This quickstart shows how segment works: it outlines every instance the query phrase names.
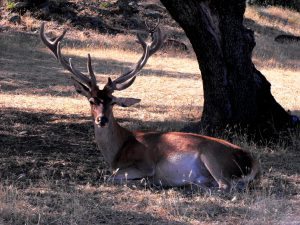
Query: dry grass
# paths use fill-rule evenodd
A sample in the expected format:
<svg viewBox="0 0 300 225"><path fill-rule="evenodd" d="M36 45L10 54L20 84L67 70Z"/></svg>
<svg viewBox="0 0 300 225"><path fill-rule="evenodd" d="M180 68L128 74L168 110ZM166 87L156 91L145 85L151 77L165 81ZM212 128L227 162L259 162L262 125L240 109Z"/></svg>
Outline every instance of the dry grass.
<svg viewBox="0 0 300 225"><path fill-rule="evenodd" d="M300 189L299 134L293 137L294 143L287 147L276 145L265 147L246 142L243 137L237 137L236 143L248 149L258 156L262 163L263 171L262 183L254 190L243 193L224 194L212 191L186 187L162 190L138 183L122 186L112 185L104 181L108 175L107 166L93 142L93 130L89 115L88 103L84 98L74 93L73 88L61 68L50 54L41 44L37 34L30 34L22 32L0 33L0 156L0 224L185 224L297 224L299 220ZM142 102L138 106L125 109L115 108L115 113L121 124L131 129L178 130L190 121L200 118L203 103L202 83L199 75L197 63L193 55L186 57L178 52L176 56L166 53L160 53L152 58L133 86L118 95L141 98ZM299 46L277 44L272 40L277 33L267 32L273 22L258 16L258 9L250 8L246 15L262 26L266 26L266 31L257 34L257 47L254 54L254 61L271 82L273 94L283 106L300 116ZM131 36L104 37L100 35L98 40L104 48L97 48L80 33L75 31L67 35L67 45L63 53L73 57L81 70L85 72L85 60L87 52L92 52L93 60L99 82L103 85L107 78L121 73L138 60L139 54L130 50L128 43L133 43L135 39ZM273 8L266 11L277 17L289 18L286 24L277 23L278 33L283 32L297 33L296 27L300 25L298 14Z"/></svg>

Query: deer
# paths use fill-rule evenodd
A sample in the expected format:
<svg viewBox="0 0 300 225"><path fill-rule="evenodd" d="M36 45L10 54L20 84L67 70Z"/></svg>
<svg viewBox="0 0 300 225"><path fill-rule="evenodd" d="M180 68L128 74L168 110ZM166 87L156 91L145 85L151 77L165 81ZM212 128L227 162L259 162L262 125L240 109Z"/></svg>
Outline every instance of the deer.
<svg viewBox="0 0 300 225"><path fill-rule="evenodd" d="M146 64L149 57L159 50L163 43L164 38L159 27L148 29L151 39L149 43L137 33L137 41L143 49L143 54L136 64L129 70L113 80L109 77L103 89L99 88L92 65L90 53L87 58L87 75L81 72L73 65L72 61L61 54L61 42L66 34L66 30L52 42L45 34L45 24L41 23L40 36L42 41L51 51L62 66L67 70L77 92L86 97L89 102L94 127L95 141L110 169L115 181L124 181L148 179L154 185L165 187L176 187L194 184L207 188L215 188L219 190L230 191L235 184L242 183L245 187L259 177L260 169L258 160L247 151L238 146L224 140L204 135L179 132L131 131L120 125L114 116L113 111L114 106L129 107L140 102L141 99L116 97L112 94L130 87L134 82L138 74Z"/></svg>

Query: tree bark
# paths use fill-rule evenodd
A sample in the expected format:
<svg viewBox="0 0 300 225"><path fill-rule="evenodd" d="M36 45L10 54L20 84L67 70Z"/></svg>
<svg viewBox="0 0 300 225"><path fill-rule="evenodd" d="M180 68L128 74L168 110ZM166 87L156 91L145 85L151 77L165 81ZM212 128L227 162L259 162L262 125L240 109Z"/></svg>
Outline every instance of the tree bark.
<svg viewBox="0 0 300 225"><path fill-rule="evenodd" d="M243 26L243 17L246 6L245 0L212 0L208 1L194 0L181 1L179 0L161 0L162 3L173 17L184 30L192 45L197 57L203 80L204 98L204 105L201 123L201 127L205 127L208 131L221 130L229 126L231 128L236 127L249 129L263 136L271 136L291 124L291 117L276 101L272 95L270 90L271 86L264 76L257 70L252 62L252 52L255 45L254 34L252 30L248 29Z"/></svg>

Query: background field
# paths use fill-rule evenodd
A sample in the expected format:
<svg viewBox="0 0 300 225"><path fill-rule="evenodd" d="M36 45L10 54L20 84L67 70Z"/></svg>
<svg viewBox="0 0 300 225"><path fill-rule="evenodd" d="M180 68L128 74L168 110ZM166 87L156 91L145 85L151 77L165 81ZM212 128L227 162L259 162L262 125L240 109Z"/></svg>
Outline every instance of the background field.
<svg viewBox="0 0 300 225"><path fill-rule="evenodd" d="M33 32L21 31L19 25L13 25L0 19L0 25L10 29L0 32L0 224L182 224L300 224L300 160L299 156L300 144L300 135L291 133L292 143L288 145L284 143L261 146L247 142L245 137L237 135L234 142L254 153L261 160L263 174L261 184L254 190L238 193L225 194L193 187L160 189L141 183L122 185L112 185L105 181L109 175L108 168L94 142L92 122L89 113L89 105L85 98L75 93L66 73L42 44L36 31L40 22L25 15L22 19L27 27L32 27ZM120 124L130 129L148 130L177 131L187 124L200 118L203 104L202 82L197 62L192 52L182 52L171 48L164 50L152 57L131 88L116 94L120 96L128 96L143 99L139 105L129 108L115 108L114 112ZM272 92L277 100L294 114L300 116L300 48L299 43L280 44L273 41L277 34L287 34L300 35L300 13L273 7L266 8L247 8L245 24L255 31L257 45L254 52L254 62L272 84ZM71 56L82 71L86 71L85 64L87 53L91 52L98 82L103 86L109 76L114 77L125 71L137 61L141 53L133 35L102 36L91 30L89 38L81 31L70 28L65 39L64 54ZM49 22L46 28L53 34L59 33L63 27ZM190 47L184 36L183 41Z"/></svg>

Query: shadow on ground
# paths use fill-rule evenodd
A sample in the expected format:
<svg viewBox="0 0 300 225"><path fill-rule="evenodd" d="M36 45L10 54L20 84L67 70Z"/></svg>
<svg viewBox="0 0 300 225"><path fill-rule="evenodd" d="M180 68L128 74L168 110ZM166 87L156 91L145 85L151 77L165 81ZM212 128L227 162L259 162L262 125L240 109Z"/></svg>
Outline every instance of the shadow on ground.
<svg viewBox="0 0 300 225"><path fill-rule="evenodd" d="M299 48L299 44L295 43L287 43L283 44L279 43L274 40L278 35L291 35L291 33L285 32L277 28L266 26L261 25L257 23L253 20L248 18L244 18L244 23L247 28L249 28L255 32L256 47L254 49L253 60L256 66L260 68L268 69L273 69L274 67L283 68L294 69L298 70L299 68L296 62L300 57L299 53L300 49Z"/></svg>
<svg viewBox="0 0 300 225"><path fill-rule="evenodd" d="M101 153L97 148L94 142L94 130L91 119L88 117L77 115L60 115L43 112L36 112L24 111L12 108L2 108L0 112L0 144L1 148L0 155L0 174L1 180L20 183L22 185L29 185L45 178L85 184L88 183L95 184L102 181L108 172L108 167L104 162ZM143 130L155 127L159 128L164 127L176 126L177 121L155 122L145 122L138 120L125 118L117 120L122 124L133 124L134 127L138 126Z"/></svg>
<svg viewBox="0 0 300 225"><path fill-rule="evenodd" d="M2 108L0 112L0 139L1 153L0 173L2 181L8 179L14 181L26 181L33 182L46 176L52 179L65 179L80 183L98 183L108 172L100 151L96 147L94 140L94 130L91 119L92 118L74 114L68 115L64 115L42 112L38 112L24 111L13 108ZM295 174L295 166L293 162L297 149L292 149L281 155L275 151L260 154L266 170L270 164L278 171L282 174L291 175ZM142 121L137 119L127 118L118 118L119 123L124 125L130 129L136 127L141 130L156 130L167 129L182 125L182 121Z"/></svg>
<svg viewBox="0 0 300 225"><path fill-rule="evenodd" d="M58 115L51 113L24 111L11 108L2 108L0 112L0 182L3 187L13 187L26 191L21 199L26 201L30 207L49 207L48 213L44 214L41 221L47 223L62 224L67 223L71 219L79 224L91 224L95 223L100 224L129 224L141 222L143 224L186 224L170 220L161 219L150 214L117 209L119 201L124 202L119 196L123 193L127 195L135 194L149 190L151 194L163 194L166 190L151 186L135 185L128 185L124 191L124 186L108 184L105 180L110 174L107 166L93 140L93 127L89 117L78 115ZM234 214L237 218L250 219L259 214L258 210L246 207L237 207L211 202L198 204L193 202L193 198L200 195L209 196L214 195L222 201L230 201L234 195L221 194L216 191L208 192L195 187L172 188L178 195L185 197L184 201L178 200L175 208L186 210L181 212L172 212L182 214L186 217L195 215L193 209L197 209L197 217L223 221L224 217ZM295 182L290 181L286 176L296 175L297 167L291 166L295 160L295 151L282 154L263 153L260 158L263 166L263 176L268 176L268 180L272 180L266 190L262 187L252 191L255 197L255 192L261 192L277 198L288 198L298 194L298 188ZM9 201L4 204L9 209L0 210L0 215L5 221L9 219L16 224L23 224L25 220L37 223L39 219L39 214L32 211L27 211L28 215L19 212L14 204L10 205ZM127 118L119 119L121 124L142 124L146 127L166 127L170 121L165 122L146 122ZM147 208L147 203L141 200L133 203L126 199L129 208L131 203L135 209L137 204L141 204L138 208ZM57 215L64 215L57 221ZM269 167L273 167L273 171L269 172ZM186 206L188 200L188 209Z"/></svg>

